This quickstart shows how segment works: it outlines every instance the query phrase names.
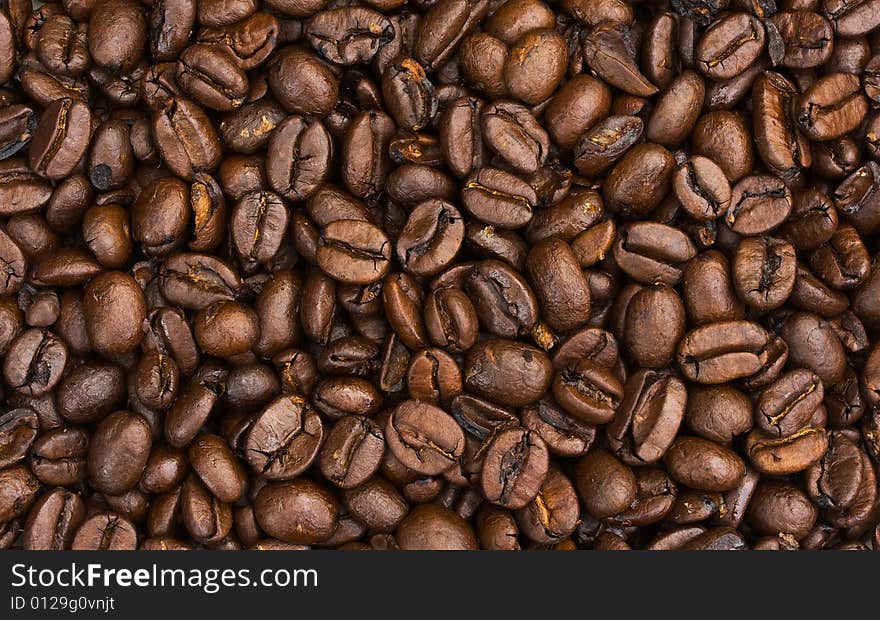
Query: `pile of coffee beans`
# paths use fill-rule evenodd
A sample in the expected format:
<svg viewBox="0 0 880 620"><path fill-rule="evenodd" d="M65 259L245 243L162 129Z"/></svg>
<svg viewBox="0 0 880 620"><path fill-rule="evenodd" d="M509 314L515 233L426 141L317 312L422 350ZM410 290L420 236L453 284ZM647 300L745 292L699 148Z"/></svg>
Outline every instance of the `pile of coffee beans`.
<svg viewBox="0 0 880 620"><path fill-rule="evenodd" d="M33 549L877 549L880 543L880 0L62 0L33 7L30 0L1 0L0 21L0 546Z"/></svg>

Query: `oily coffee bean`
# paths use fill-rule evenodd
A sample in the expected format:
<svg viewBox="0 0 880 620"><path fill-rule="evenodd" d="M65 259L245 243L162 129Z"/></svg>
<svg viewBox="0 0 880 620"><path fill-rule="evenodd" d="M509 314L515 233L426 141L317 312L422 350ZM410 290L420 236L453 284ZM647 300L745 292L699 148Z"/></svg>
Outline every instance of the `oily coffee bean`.
<svg viewBox="0 0 880 620"><path fill-rule="evenodd" d="M490 339L478 343L468 352L463 372L465 387L475 393L501 405L512 406L523 406L537 402L550 385L553 371L551 362L543 352L536 348L516 341L503 339ZM511 384L521 386L515 393L508 389Z"/></svg>
<svg viewBox="0 0 880 620"><path fill-rule="evenodd" d="M794 287L796 266L794 249L788 242L765 236L763 237L748 237L742 240L736 250L731 269L731 274L737 294L748 306L763 311L771 310L780 306L788 299Z"/></svg>
<svg viewBox="0 0 880 620"><path fill-rule="evenodd" d="M29 550L59 550L70 549L74 537L85 516L85 506L79 494L60 488L55 488L42 497L33 507L24 528L22 543L23 548Z"/></svg>
<svg viewBox="0 0 880 620"><path fill-rule="evenodd" d="M404 270L414 275L421 276L435 275L450 264L459 250L464 238L464 224L461 215L455 207L445 201L433 199L422 203L413 209L398 237L396 248L396 255Z"/></svg>
<svg viewBox="0 0 880 620"><path fill-rule="evenodd" d="M464 436L461 429L450 415L428 403L412 400L401 403L390 415L384 431L388 447L396 457L407 467L422 474L429 475L439 474L453 467L464 451Z"/></svg>
<svg viewBox="0 0 880 620"><path fill-rule="evenodd" d="M319 267L328 275L341 282L355 284L368 284L382 278L389 266L391 251L389 240L382 230L370 223L356 220L339 220L330 223L322 230L316 255Z"/></svg>
<svg viewBox="0 0 880 620"><path fill-rule="evenodd" d="M88 464L90 485L106 494L117 495L132 488L137 482L143 472L149 455L152 439L149 424L141 415L126 411L118 411L100 421L90 442Z"/></svg>
<svg viewBox="0 0 880 620"><path fill-rule="evenodd" d="M323 437L323 426L320 418L302 397L286 395L277 398L264 409L250 424L243 448L246 457L253 470L270 480L285 480L294 478L310 466L317 454Z"/></svg>
<svg viewBox="0 0 880 620"><path fill-rule="evenodd" d="M487 448L480 479L483 492L487 500L498 505L514 510L522 508L537 496L548 474L549 455L544 441L533 432L523 429L508 429L497 434Z"/></svg>
<svg viewBox="0 0 880 620"><path fill-rule="evenodd" d="M876 52L880 0L590 2L583 0L370 0L366 3L282 0L64 0L34 8L25 0L8 0L0 11L0 327L0 548L55 549L746 549L867 549L879 545L876 460L880 455L880 256L880 112L880 64Z"/></svg>

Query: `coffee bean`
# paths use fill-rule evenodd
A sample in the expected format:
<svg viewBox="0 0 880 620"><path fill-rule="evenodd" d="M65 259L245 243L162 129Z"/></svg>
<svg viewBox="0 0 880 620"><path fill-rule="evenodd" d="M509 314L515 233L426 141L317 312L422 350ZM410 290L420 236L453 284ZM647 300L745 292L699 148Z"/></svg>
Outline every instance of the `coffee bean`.
<svg viewBox="0 0 880 620"><path fill-rule="evenodd" d="M301 396L280 396L267 406L251 423L244 446L245 454L249 463L254 470L271 480L283 480L292 479L308 468L316 457L323 437L323 425L318 415Z"/></svg>
<svg viewBox="0 0 880 620"><path fill-rule="evenodd" d="M397 529L395 537L402 550L472 550L477 548L477 541L473 530L467 522L449 509L431 504L424 504L414 508L400 524Z"/></svg>
<svg viewBox="0 0 880 620"><path fill-rule="evenodd" d="M550 385L552 377L552 365L544 353L534 347L511 340L491 339L480 342L469 351L465 361L464 380L466 388L501 405L514 406L523 406L536 402ZM521 387L515 393L509 390L509 385L517 385Z"/></svg>
<svg viewBox="0 0 880 620"><path fill-rule="evenodd" d="M629 507L636 498L637 488L636 479L631 469L606 451L597 449L578 460L575 470L575 484L582 503L591 516L599 519L616 515Z"/></svg>
<svg viewBox="0 0 880 620"><path fill-rule="evenodd" d="M302 479L292 481L271 483L263 487L257 495L255 502L255 516L260 527L268 534L286 542L297 544L309 544L322 541L330 537L337 526L339 507L332 495L322 487L312 482Z"/></svg>
<svg viewBox="0 0 880 620"><path fill-rule="evenodd" d="M464 451L464 436L454 419L442 410L427 403L416 401L405 401L398 406L390 416L384 430L388 447L397 458L406 466L422 474L430 475L439 474L453 467Z"/></svg>
<svg viewBox="0 0 880 620"><path fill-rule="evenodd" d="M515 510L525 507L540 491L548 475L549 457L545 443L536 433L523 429L508 429L497 434L487 448L480 479L483 492L487 500L498 505Z"/></svg>

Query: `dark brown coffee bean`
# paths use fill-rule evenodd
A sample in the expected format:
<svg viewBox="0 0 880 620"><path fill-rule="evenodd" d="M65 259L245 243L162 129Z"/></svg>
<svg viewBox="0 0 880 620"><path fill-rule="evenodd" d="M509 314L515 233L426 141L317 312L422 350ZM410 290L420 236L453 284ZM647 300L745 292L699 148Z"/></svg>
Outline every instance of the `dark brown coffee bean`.
<svg viewBox="0 0 880 620"><path fill-rule="evenodd" d="M213 125L203 110L190 100L182 98L174 98L154 115L152 122L153 135L162 160L175 175L190 182L199 172L211 172L219 165L221 157L221 145Z"/></svg>
<svg viewBox="0 0 880 620"><path fill-rule="evenodd" d="M470 390L501 405L516 406L523 406L536 402L549 387L552 379L552 366L548 357L540 350L525 344L513 341L500 339L491 339L480 342L469 351L465 362L464 373L465 386ZM508 386L513 384L519 385L520 389L515 393L511 392Z"/></svg>
<svg viewBox="0 0 880 620"><path fill-rule="evenodd" d="M367 284L381 279L388 268L391 254L390 241L379 228L367 222L352 220L339 220L326 225L322 231L316 256L319 265L324 272L340 282L356 284Z"/></svg>
<svg viewBox="0 0 880 620"><path fill-rule="evenodd" d="M633 470L605 451L597 448L578 460L575 471L575 484L582 503L590 515L598 519L614 516L629 508L635 500L637 492L637 483Z"/></svg>
<svg viewBox="0 0 880 620"><path fill-rule="evenodd" d="M256 342L260 335L259 320L255 312L248 306L232 301L221 301L201 310L195 317L193 331L197 344L206 354L221 357L228 357L246 353Z"/></svg>
<svg viewBox="0 0 880 620"><path fill-rule="evenodd" d="M732 277L737 294L748 306L764 311L781 306L790 296L794 286L796 268L794 248L787 242L769 237L749 237L742 240L736 250L732 265Z"/></svg>
<svg viewBox="0 0 880 620"><path fill-rule="evenodd" d="M384 430L388 447L397 458L406 466L420 473L430 475L439 474L453 467L464 451L464 435L452 417L440 409L427 403L416 401L406 401L398 406L390 416Z"/></svg>
<svg viewBox="0 0 880 620"><path fill-rule="evenodd" d="M517 171L527 174L535 173L545 162L549 149L549 137L527 108L515 103L502 101L486 106L481 113L480 120L483 138L488 146Z"/></svg>
<svg viewBox="0 0 880 620"><path fill-rule="evenodd" d="M30 166L35 172L50 179L57 180L69 175L84 156L89 145L92 117L89 109L85 103L79 100L68 98L62 98L55 101L44 110L29 146Z"/></svg>
<svg viewBox="0 0 880 620"><path fill-rule="evenodd" d="M567 412L582 421L593 424L605 424L613 419L623 397L623 386L610 370L585 359L558 372L555 377L552 386L554 398Z"/></svg>
<svg viewBox="0 0 880 620"><path fill-rule="evenodd" d="M151 430L146 420L138 414L126 411L118 411L104 418L98 425L90 443L88 461L89 480L91 485L99 491L114 495L120 494L134 487L137 483L146 465L152 443Z"/></svg>
<svg viewBox="0 0 880 620"><path fill-rule="evenodd" d="M65 344L52 333L41 329L33 328L23 332L10 343L3 364L3 375L7 385L11 390L32 396L40 396L49 392L58 384L67 362L68 353Z"/></svg>
<svg viewBox="0 0 880 620"><path fill-rule="evenodd" d="M179 507L184 525L188 533L199 542L206 544L215 544L223 540L232 529L233 519L231 506L223 502L212 494L196 475L190 474L183 483L179 492L179 500L175 500Z"/></svg>
<svg viewBox="0 0 880 620"><path fill-rule="evenodd" d="M608 22L596 25L583 40L583 51L584 59L588 66L605 81L619 89L636 96L647 97L655 94L658 89L641 73L630 49L634 49L633 33L625 23Z"/></svg>
<svg viewBox="0 0 880 620"><path fill-rule="evenodd" d="M188 457L194 471L212 494L221 501L231 503L238 501L245 493L247 482L246 474L244 468L223 438L217 435L207 434L201 434L193 441L188 450Z"/></svg>
<svg viewBox="0 0 880 620"><path fill-rule="evenodd" d="M400 524L396 532L395 537L402 550L477 550L477 541L472 527L463 519L454 512L446 508L432 504L423 504L414 508Z"/></svg>
<svg viewBox="0 0 880 620"><path fill-rule="evenodd" d="M328 433L327 438L321 450L319 465L322 473L329 480L341 488L353 488L366 481L378 470L385 448L384 435L382 429L372 420L359 416L346 416L335 423Z"/></svg>
<svg viewBox="0 0 880 620"><path fill-rule="evenodd" d="M202 44L196 44L188 47L182 52L177 60L176 79L179 86L198 102L214 110L227 111L240 107L244 102L248 92L248 80L246 75L223 49Z"/></svg>
<svg viewBox="0 0 880 620"><path fill-rule="evenodd" d="M22 408L9 411L0 417L0 466L6 467L23 460L28 453L39 431L39 419L34 411Z"/></svg>
<svg viewBox="0 0 880 620"><path fill-rule="evenodd" d="M528 224L532 217L534 208L538 201L536 193L525 181L503 170L492 168L480 168L468 177L461 194L462 201L469 214L486 223L503 229L516 229Z"/></svg>
<svg viewBox="0 0 880 620"><path fill-rule="evenodd" d="M646 134L649 141L671 146L684 142L696 123L700 115L701 105L705 96L705 85L700 75L693 71L685 71L676 77L659 98L647 121Z"/></svg>
<svg viewBox="0 0 880 620"><path fill-rule="evenodd" d="M760 473L775 476L791 474L803 471L822 457L828 446L827 432L822 428L808 426L784 438L776 438L755 428L746 436L745 451L753 467Z"/></svg>
<svg viewBox="0 0 880 620"><path fill-rule="evenodd" d="M684 264L696 255L696 248L688 236L680 230L664 224L646 221L640 221L625 225L618 233L613 249L614 257L619 267L635 280L648 284L661 283L674 286L682 280Z"/></svg>
<svg viewBox="0 0 880 620"><path fill-rule="evenodd" d="M89 51L94 62L98 65L106 68L111 71L125 73L131 71L142 57L146 44L146 17L139 4L131 0L109 0L96 4L88 16L88 41Z"/></svg>
<svg viewBox="0 0 880 620"><path fill-rule="evenodd" d="M811 140L822 141L840 137L856 128L863 120L867 112L867 100L860 91L858 78L854 74L844 73L834 73L817 80L802 94L796 108L796 118L799 126Z"/></svg>
<svg viewBox="0 0 880 620"><path fill-rule="evenodd" d="M608 430L609 445L618 457L632 466L656 462L666 453L673 441L684 416L688 393L683 382L677 378L660 372L642 370L630 377L623 388L623 394L618 411Z"/></svg>
<svg viewBox="0 0 880 620"><path fill-rule="evenodd" d="M493 503L514 510L522 508L537 496L548 475L549 457L546 446L541 438L533 432L522 429L510 429L501 432L494 438L487 448L480 480L485 497Z"/></svg>
<svg viewBox="0 0 880 620"><path fill-rule="evenodd" d="M137 532L133 523L123 516L114 512L100 512L86 518L77 530L70 546L71 550L112 551L132 551L136 549L137 541Z"/></svg>
<svg viewBox="0 0 880 620"><path fill-rule="evenodd" d="M692 488L709 491L725 491L734 488L745 474L745 466L742 460L731 450L705 439L693 437L681 437L672 444L664 458L670 473L677 482Z"/></svg>
<svg viewBox="0 0 880 620"><path fill-rule="evenodd" d="M316 412L300 396L279 396L259 414L251 424L244 446L244 450L249 463L254 470L270 480L286 480L294 478L311 465L317 454L323 435L323 426Z"/></svg>
<svg viewBox="0 0 880 620"><path fill-rule="evenodd" d="M729 321L712 323L698 327L686 333L678 345L677 361L685 377L689 380L705 384L718 384L752 375L761 370L770 342L770 337L766 331L755 323L744 321Z"/></svg>
<svg viewBox="0 0 880 620"><path fill-rule="evenodd" d="M795 433L808 423L814 414L816 407L820 405L824 396L824 391L820 379L813 373L804 369L799 369L786 374L761 392L755 406L755 424L769 435L785 436Z"/></svg>
<svg viewBox="0 0 880 620"><path fill-rule="evenodd" d="M404 227L401 231L396 246L396 255L405 271L418 276L428 276L437 274L448 266L455 257L464 238L464 224L460 213L450 204L441 200L429 200L416 207L410 214Z"/></svg>
<svg viewBox="0 0 880 620"><path fill-rule="evenodd" d="M341 158L342 177L347 188L356 195L364 198L374 196L382 190L391 166L391 162L388 153L388 144L395 132L395 122L386 114L376 111L369 111L361 114L352 120L343 140Z"/></svg>
<svg viewBox="0 0 880 620"><path fill-rule="evenodd" d="M695 50L695 59L697 67L707 76L716 80L722 80L734 77L743 71L756 60L763 50L765 42L765 34L764 27L757 18L746 13L733 13L713 23L700 39Z"/></svg>
<svg viewBox="0 0 880 620"><path fill-rule="evenodd" d="M79 495L62 488L55 488L37 501L29 513L22 537L23 547L28 550L62 550L70 548L75 534L85 517L85 506Z"/></svg>
<svg viewBox="0 0 880 620"><path fill-rule="evenodd" d="M164 297L173 303L187 309L200 310L218 301L235 299L242 285L239 275L227 264L220 259L209 255L193 253L182 253L173 255L163 262L159 280L159 287Z"/></svg>

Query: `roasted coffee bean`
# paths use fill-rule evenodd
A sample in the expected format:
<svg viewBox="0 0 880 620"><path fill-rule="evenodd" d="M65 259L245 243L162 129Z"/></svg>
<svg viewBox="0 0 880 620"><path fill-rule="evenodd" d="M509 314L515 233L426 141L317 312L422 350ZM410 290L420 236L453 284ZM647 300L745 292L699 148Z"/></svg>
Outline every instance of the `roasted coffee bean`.
<svg viewBox="0 0 880 620"><path fill-rule="evenodd" d="M671 286L677 285L682 280L684 264L696 255L696 248L688 236L679 229L663 224L647 221L641 221L628 224L619 230L613 249L613 255L619 267L635 280L648 284L661 283Z"/></svg>
<svg viewBox="0 0 880 620"><path fill-rule="evenodd" d="M319 267L331 277L341 282L355 284L368 284L382 278L389 266L391 253L390 243L383 231L371 223L355 220L338 220L328 224L322 230L316 255Z"/></svg>
<svg viewBox="0 0 880 620"><path fill-rule="evenodd" d="M797 104L795 112L798 125L811 140L822 141L838 138L856 128L864 119L868 108L866 99L860 91L858 77L849 73L834 73L819 79L803 92Z"/></svg>
<svg viewBox="0 0 880 620"><path fill-rule="evenodd" d="M290 200L303 200L313 194L329 173L333 152L332 140L327 130L321 122L316 120L311 121L297 116L291 116L279 124L272 133L268 148L266 164L266 173L269 184L284 197Z"/></svg>
<svg viewBox="0 0 880 620"><path fill-rule="evenodd" d="M693 218L708 221L715 220L725 213L730 206L731 196L731 188L721 168L710 159L702 156L695 156L677 167L672 176L672 188L683 209Z"/></svg>
<svg viewBox="0 0 880 620"><path fill-rule="evenodd" d="M229 504L223 502L213 495L195 474L190 474L180 487L179 498L173 501L179 504L179 508L175 507L175 511L180 510L183 523L188 533L195 539L205 544L215 544L221 541L228 535L232 528L233 522L232 510Z"/></svg>
<svg viewBox="0 0 880 620"><path fill-rule="evenodd" d="M749 237L741 241L734 256L731 275L738 295L748 306L764 311L773 309L783 304L790 296L794 286L796 274L795 253L791 245L787 242L769 237Z"/></svg>
<svg viewBox="0 0 880 620"><path fill-rule="evenodd" d="M62 488L55 488L39 499L33 507L25 524L22 540L23 547L28 550L59 550L70 549L75 534L85 517L85 506L80 496L73 492Z"/></svg>
<svg viewBox="0 0 880 620"><path fill-rule="evenodd" d="M152 122L153 137L162 160L173 173L185 180L190 181L200 172L211 172L219 165L221 157L221 145L215 129L205 112L192 101L182 98L173 98L154 115Z"/></svg>
<svg viewBox="0 0 880 620"><path fill-rule="evenodd" d="M475 534L472 527L463 519L454 512L446 508L432 504L423 504L412 509L398 527L395 537L402 550L473 550L478 548Z"/></svg>
<svg viewBox="0 0 880 620"><path fill-rule="evenodd" d="M31 328L23 332L10 343L3 364L3 376L9 389L31 396L40 396L49 392L58 384L67 362L68 354L66 345L52 333L43 329Z"/></svg>
<svg viewBox="0 0 880 620"><path fill-rule="evenodd" d="M597 430L595 426L582 422L547 400L542 400L535 404L522 409L521 418L524 427L538 434L546 442L549 452L565 457L573 457L580 456L589 450L596 438Z"/></svg>
<svg viewBox="0 0 880 620"><path fill-rule="evenodd" d="M533 211L538 201L537 194L525 181L503 170L488 167L479 169L469 176L461 194L463 205L471 215L485 223L502 229L517 229L529 223L533 215Z"/></svg>
<svg viewBox="0 0 880 620"><path fill-rule="evenodd" d="M786 374L761 392L755 405L755 424L768 434L779 436L785 436L795 433L808 423L814 415L815 410L821 403L824 396L824 392L820 378L808 370L800 369Z"/></svg>
<svg viewBox="0 0 880 620"><path fill-rule="evenodd" d="M623 386L610 370L588 360L584 359L557 372L552 385L554 399L571 415L585 422L595 424L603 424L612 421L623 397Z"/></svg>
<svg viewBox="0 0 880 620"><path fill-rule="evenodd" d="M536 433L523 429L508 429L497 434L487 448L480 479L484 495L488 501L512 510L523 508L538 495L548 475L549 456L545 443Z"/></svg>
<svg viewBox="0 0 880 620"><path fill-rule="evenodd" d="M384 434L381 428L372 420L359 416L347 416L336 422L328 433L320 454L319 466L323 475L334 484L342 488L353 488L367 480L378 470L385 448Z"/></svg>
<svg viewBox="0 0 880 620"><path fill-rule="evenodd" d="M61 98L55 101L44 110L29 146L30 166L38 174L54 180L58 180L70 174L84 156L89 144L92 119L91 113L87 105L79 100L68 98Z"/></svg>
<svg viewBox="0 0 880 620"><path fill-rule="evenodd" d="M606 82L630 94L643 97L654 95L658 89L640 72L637 64L630 51L634 46L633 33L625 23L616 22L600 23L589 32L583 40L583 53L586 64Z"/></svg>
<svg viewBox="0 0 880 620"><path fill-rule="evenodd" d="M678 346L677 361L685 377L689 380L705 384L718 384L750 376L761 370L771 339L768 333L757 324L745 321L714 322L698 327L686 333Z"/></svg>
<svg viewBox="0 0 880 620"><path fill-rule="evenodd" d="M425 305L425 325L428 335L435 344L452 352L461 352L466 351L474 345L477 339L479 327L478 318L473 303L463 290L455 288L437 288L428 295Z"/></svg>
<svg viewBox="0 0 880 620"><path fill-rule="evenodd" d="M675 437L684 416L688 393L684 383L676 377L653 371L641 370L630 377L623 389L623 397L613 422L607 429L609 445L619 458L632 466L656 462L665 454Z"/></svg>
<svg viewBox="0 0 880 620"><path fill-rule="evenodd" d="M499 339L491 339L480 342L468 352L464 368L464 381L466 388L501 405L512 406L523 406L536 402L549 387L552 379L552 364L543 352L529 345L511 340ZM512 392L508 387L513 384L521 386L516 392Z"/></svg>
<svg viewBox="0 0 880 620"><path fill-rule="evenodd" d="M706 439L691 437L681 437L671 445L664 458L670 473L677 482L692 488L709 491L726 491L735 487L745 474L745 466L742 460L731 450Z"/></svg>
<svg viewBox="0 0 880 620"><path fill-rule="evenodd" d="M528 109L521 105L512 102L500 101L484 107L481 114L480 121L483 138L488 146L518 172L533 174L544 164L549 150L549 136Z"/></svg>
<svg viewBox="0 0 880 620"><path fill-rule="evenodd" d="M740 181L732 188L730 206L724 219L733 232L743 236L754 236L769 232L786 220L791 212L793 204L791 193L782 180L768 175L748 176Z"/></svg>
<svg viewBox="0 0 880 620"><path fill-rule="evenodd" d="M133 523L123 516L114 512L100 512L86 518L76 531L70 548L74 550L109 551L132 551L136 549L137 541L137 531Z"/></svg>
<svg viewBox="0 0 880 620"><path fill-rule="evenodd" d="M195 439L189 447L188 457L194 471L212 494L220 500L229 503L233 503L237 501L243 496L246 489L247 481L245 470L224 439L218 435L202 434Z"/></svg>
<svg viewBox="0 0 880 620"><path fill-rule="evenodd" d="M653 143L644 143L631 148L612 169L603 188L603 195L607 209L626 218L636 218L645 215L659 205L663 197L667 193L675 163L673 155L663 147Z"/></svg>
<svg viewBox="0 0 880 620"><path fill-rule="evenodd" d="M591 296L589 285L570 246L560 239L551 238L540 242L532 248L526 260L526 271L538 298L544 309L543 316L551 328L564 332L580 326L589 320Z"/></svg>
<svg viewBox="0 0 880 620"><path fill-rule="evenodd" d="M462 391L462 382L461 371L454 358L443 350L431 348L422 350L411 358L406 380L410 397L416 400L446 405L457 395Z"/></svg>
<svg viewBox="0 0 880 620"><path fill-rule="evenodd" d="M176 81L179 86L197 101L214 110L227 111L240 107L244 102L248 92L248 78L232 58L222 48L201 44L196 44L188 47L181 53L177 61Z"/></svg>
<svg viewBox="0 0 880 620"><path fill-rule="evenodd" d="M27 147L37 128L38 118L33 108L21 104L11 104L0 109L0 159L7 159Z"/></svg>
<svg viewBox="0 0 880 620"><path fill-rule="evenodd" d="M700 75L693 71L686 71L677 76L659 98L648 120L646 128L646 136L650 141L669 146L683 143L698 120L702 102L705 96L705 85Z"/></svg>
<svg viewBox="0 0 880 620"><path fill-rule="evenodd" d="M703 35L698 42L694 52L696 66L707 76L716 80L730 79L741 73L758 58L764 49L765 41L765 30L760 21L754 16L744 13L733 13L714 22Z"/></svg>
<svg viewBox="0 0 880 620"><path fill-rule="evenodd" d="M429 276L437 274L448 266L454 259L464 239L464 224L461 215L455 207L445 201L433 199L420 204L412 211L399 235L396 246L396 255L404 270L416 276Z"/></svg>
<svg viewBox="0 0 880 620"><path fill-rule="evenodd" d="M98 425L89 445L88 468L90 484L99 491L113 495L118 495L134 487L137 483L146 465L152 443L151 430L147 421L140 415L127 411L118 411L106 417Z"/></svg>
<svg viewBox="0 0 880 620"><path fill-rule="evenodd" d="M249 463L254 470L270 480L285 480L294 478L311 465L316 456L323 437L323 426L318 415L302 397L286 395L277 398L260 413L250 425L243 449Z"/></svg>
<svg viewBox="0 0 880 620"><path fill-rule="evenodd" d="M600 519L614 516L629 508L636 499L637 489L637 481L632 469L604 450L595 449L577 461L575 468L575 484L580 498L585 508L592 517Z"/></svg>
<svg viewBox="0 0 880 620"><path fill-rule="evenodd" d="M454 419L442 410L428 403L411 400L401 403L389 417L384 432L388 447L396 457L407 467L422 474L429 475L439 474L453 467L464 452L464 435Z"/></svg>
<svg viewBox="0 0 880 620"><path fill-rule="evenodd" d="M127 73L133 69L143 54L146 43L146 16L139 5L132 0L109 0L105 2L97 3L89 14L88 25L88 43L90 55L95 63L112 71Z"/></svg>
<svg viewBox="0 0 880 620"><path fill-rule="evenodd" d="M807 426L787 437L778 438L755 429L746 436L745 451L753 466L759 473L776 476L791 474L803 471L821 458L828 448L828 435L822 427Z"/></svg>
<svg viewBox="0 0 880 620"><path fill-rule="evenodd" d="M39 431L39 420L35 412L29 409L16 409L0 416L0 466L5 467L23 460L28 453Z"/></svg>

